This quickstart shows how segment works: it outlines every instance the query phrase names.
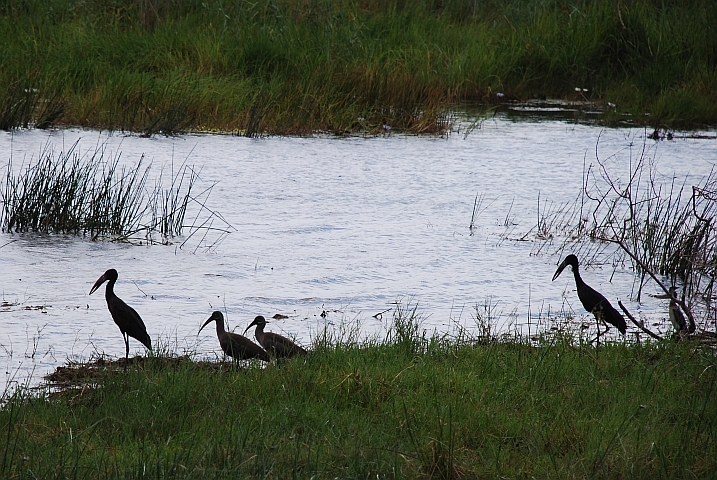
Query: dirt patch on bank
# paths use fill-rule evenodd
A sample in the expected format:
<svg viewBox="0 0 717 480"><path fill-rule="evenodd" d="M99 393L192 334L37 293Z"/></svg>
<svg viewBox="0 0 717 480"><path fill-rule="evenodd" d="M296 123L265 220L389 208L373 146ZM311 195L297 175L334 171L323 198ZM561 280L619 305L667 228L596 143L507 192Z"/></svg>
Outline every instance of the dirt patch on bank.
<svg viewBox="0 0 717 480"><path fill-rule="evenodd" d="M85 362L70 362L63 366L58 367L51 373L44 377L45 381L43 388L48 388L51 397L62 397L68 395L82 394L97 387L101 380L106 379L108 375L124 375L136 371L152 371L176 369L192 369L209 372L235 371L246 368L233 362L219 362L199 361L193 360L189 355L148 357L137 356L127 359L112 359L104 355L100 355Z"/></svg>

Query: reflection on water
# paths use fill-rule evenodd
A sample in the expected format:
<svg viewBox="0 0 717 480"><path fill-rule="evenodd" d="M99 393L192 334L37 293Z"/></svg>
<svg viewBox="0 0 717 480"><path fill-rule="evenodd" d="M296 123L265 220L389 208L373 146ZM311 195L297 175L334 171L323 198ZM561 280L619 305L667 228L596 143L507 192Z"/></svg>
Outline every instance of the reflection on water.
<svg viewBox="0 0 717 480"><path fill-rule="evenodd" d="M579 193L585 164L594 158L597 139L605 156L616 153L615 164L626 168L630 145L643 146L644 129L603 129L559 122L512 122L499 116L484 122L467 136L457 134L445 138L392 136L376 138L251 138L203 135L146 138L75 130L0 133L3 165L11 156L15 165L31 162L49 141L58 149L80 140L80 148L93 149L100 142L132 164L144 154L153 164L154 174L174 160L202 167L197 189L213 186L207 204L237 230L218 243L213 235L191 237L185 246L145 246L91 242L86 239L62 236L0 234L0 321L0 365L6 380L40 376L70 358L86 358L94 351L122 357L125 349L118 328L113 324L102 295L87 296L92 283L109 267L120 271L115 293L141 314L154 344L208 356L220 352L214 333L196 331L214 309L225 311L230 328L242 331L256 315L289 317L271 321L266 329L295 337L305 345L325 327L358 320L367 334L384 331L395 301L417 303L426 329L445 332L459 325L474 329L477 315L489 307L502 329L535 329L537 320L571 311L583 315L569 275L550 282L559 259L535 235L538 196L554 205L573 201ZM668 177L689 175L692 182L709 172L717 156L717 141L682 139L647 144L660 172ZM608 266L583 271L585 280L611 300L621 298L633 311L662 322L666 317L666 302L646 298L641 306L629 301L634 277L626 265ZM473 234L468 229L477 195L482 199ZM140 343L130 339L131 352L144 353Z"/></svg>

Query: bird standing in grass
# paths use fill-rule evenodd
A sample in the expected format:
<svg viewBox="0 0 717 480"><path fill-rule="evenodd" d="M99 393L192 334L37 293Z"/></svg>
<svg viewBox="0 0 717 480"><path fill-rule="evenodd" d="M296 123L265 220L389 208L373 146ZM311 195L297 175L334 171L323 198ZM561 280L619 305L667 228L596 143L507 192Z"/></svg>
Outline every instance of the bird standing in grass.
<svg viewBox="0 0 717 480"><path fill-rule="evenodd" d="M109 269L98 279L92 287L89 293L90 295L94 292L106 281L108 281L105 292L105 297L108 308L114 321L120 329L122 333L126 348L126 354L124 367L126 371L128 361L129 347L128 336L137 339L151 351L151 340L146 330L145 324L137 312L114 294L113 288L118 278L118 272L114 269Z"/></svg>
<svg viewBox="0 0 717 480"><path fill-rule="evenodd" d="M219 311L214 311L207 321L200 328L199 332L212 321L216 321L216 332L223 352L236 360L246 360L255 358L265 361L270 361L269 354L249 339L241 335L225 331L223 314Z"/></svg>
<svg viewBox="0 0 717 480"><path fill-rule="evenodd" d="M270 332L264 332L264 328L267 322L263 316L257 316L251 324L246 329L244 333L252 327L256 325L255 336L258 342L268 353L277 358L286 358L298 355L307 354L306 350L289 339L279 334Z"/></svg>
<svg viewBox="0 0 717 480"><path fill-rule="evenodd" d="M604 296L586 284L582 279L578 270L578 258L574 254L569 254L559 266L553 277L553 282L569 264L571 266L576 284L578 297L586 310L594 315L597 320L614 326L624 335L626 332L626 322L624 318L609 302ZM601 334L598 327L598 339Z"/></svg>

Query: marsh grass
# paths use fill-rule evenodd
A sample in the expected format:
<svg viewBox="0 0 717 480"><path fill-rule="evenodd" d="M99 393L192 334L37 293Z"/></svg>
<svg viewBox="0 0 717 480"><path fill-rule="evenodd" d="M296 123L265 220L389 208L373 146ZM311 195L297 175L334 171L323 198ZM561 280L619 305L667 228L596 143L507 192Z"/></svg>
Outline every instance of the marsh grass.
<svg viewBox="0 0 717 480"><path fill-rule="evenodd" d="M463 1L403 1L261 0L254 2L131 0L74 2L9 1L0 6L0 42L3 46L0 92L6 92L1 115L3 128L67 124L136 131L147 135L178 133L189 129L230 131L252 136L275 133L309 134L313 132L385 134L387 125L395 132L445 133L456 120L448 113L457 106L479 102L491 108L501 102L545 97L615 104L608 119L665 127L717 122L714 25L717 21L715 2L660 2L653 0L602 0L595 2Z"/></svg>
<svg viewBox="0 0 717 480"><path fill-rule="evenodd" d="M9 130L22 127L27 128L31 121L35 108L35 99L36 95L32 89L23 88L19 80L7 85L4 101L0 110L0 129L5 130Z"/></svg>
<svg viewBox="0 0 717 480"><path fill-rule="evenodd" d="M67 151L55 152L50 144L46 145L36 161L20 166L20 172L15 172L12 158L8 161L4 188L0 193L0 226L3 231L19 233L30 232L88 235L92 239L109 238L122 241L142 239L149 243L165 243L182 234L186 227L185 218L190 203L198 205L195 221L201 219L204 223L189 225L190 237L200 230L206 231L208 222L221 218L203 205L210 189L197 196L193 191L199 173L184 162L176 172L172 164L169 189L164 187L162 173L157 179L151 193L147 189L150 167L144 165L144 156L134 165L123 164L119 153L110 156L102 146L82 154L76 142ZM228 230L216 228L223 235Z"/></svg>
<svg viewBox="0 0 717 480"><path fill-rule="evenodd" d="M607 344L598 349L549 336L533 345L519 341L475 342L466 337L460 342L427 338L416 327L413 307L401 313L421 350L406 348L406 338L393 334L390 341L346 341L332 345L319 341L308 357L263 367L251 363L244 368L209 368L168 352L135 359L125 374L117 364L80 366L73 372L62 373L76 383L55 393L17 389L0 408L0 474L5 478L136 478L149 476L163 478L348 478L472 478L495 477L577 478L711 478L716 467L717 408L711 400L717 381L712 350L690 343Z"/></svg>
<svg viewBox="0 0 717 480"><path fill-rule="evenodd" d="M184 227L184 221L194 185L200 175L193 167L187 166L185 162L175 173L173 163L169 175L171 182L169 188L164 188L161 173L155 184L154 192L149 196L149 203L148 208L151 212L151 223L146 229L150 232L157 231L162 238L170 238L181 235Z"/></svg>
<svg viewBox="0 0 717 480"><path fill-rule="evenodd" d="M65 101L58 91L45 96L39 91L37 83L31 82L26 78L16 78L5 85L5 95L0 104L0 129L8 131L13 129L34 127L41 129L51 128L65 113Z"/></svg>

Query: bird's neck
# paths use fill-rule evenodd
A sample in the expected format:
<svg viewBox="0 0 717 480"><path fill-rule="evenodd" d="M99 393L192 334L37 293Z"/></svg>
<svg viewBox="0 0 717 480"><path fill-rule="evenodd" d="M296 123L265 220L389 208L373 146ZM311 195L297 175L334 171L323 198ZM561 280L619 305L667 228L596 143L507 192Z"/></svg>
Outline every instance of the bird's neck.
<svg viewBox="0 0 717 480"><path fill-rule="evenodd" d="M105 298L109 298L117 296L114 294L113 288L115 284L115 280L109 280L106 286L105 293Z"/></svg>
<svg viewBox="0 0 717 480"><path fill-rule="evenodd" d="M222 335L222 334L226 333L224 325L224 321L223 320L221 321L215 321L216 325L216 331L218 336Z"/></svg>
<svg viewBox="0 0 717 480"><path fill-rule="evenodd" d="M579 273L577 265L572 267L574 277L576 284L576 286L580 287L585 285L585 283L582 279Z"/></svg>

